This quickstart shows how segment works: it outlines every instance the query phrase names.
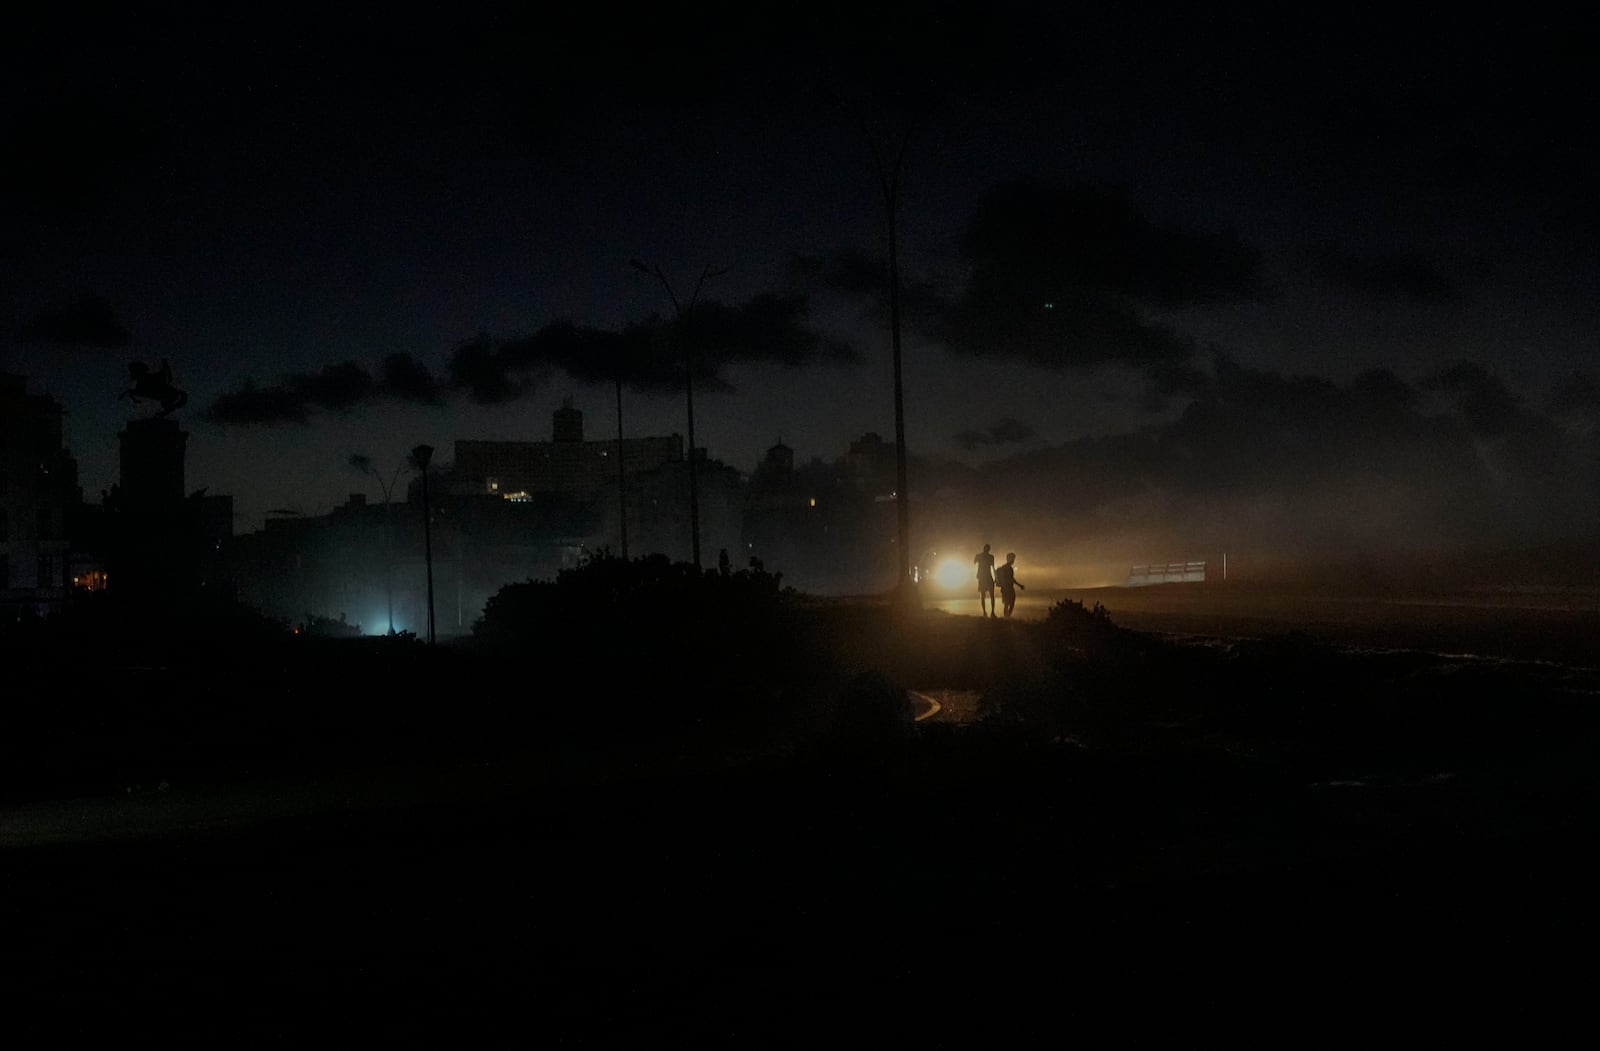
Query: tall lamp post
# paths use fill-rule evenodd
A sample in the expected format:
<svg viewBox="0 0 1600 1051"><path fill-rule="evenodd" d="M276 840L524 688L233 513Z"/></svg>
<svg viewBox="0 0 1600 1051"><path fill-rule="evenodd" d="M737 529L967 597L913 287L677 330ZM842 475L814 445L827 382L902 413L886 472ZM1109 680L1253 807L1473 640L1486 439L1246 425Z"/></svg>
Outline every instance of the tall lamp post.
<svg viewBox="0 0 1600 1051"><path fill-rule="evenodd" d="M709 264L704 267L687 304L681 304L664 273L656 266L647 264L636 258L630 260L630 265L635 269L658 280L665 290L674 309L677 329L684 347L687 412L691 537L693 564L697 571L702 569L700 540L698 496L693 403L693 373L692 340L683 330L705 281L727 273L727 268L715 268Z"/></svg>
<svg viewBox="0 0 1600 1051"><path fill-rule="evenodd" d="M628 551L626 489L626 474L624 464L624 437L622 407L622 383L621 370L619 366L615 380L617 412L617 444L619 503L619 518L621 557L626 562L629 556Z"/></svg>
<svg viewBox="0 0 1600 1051"><path fill-rule="evenodd" d="M910 552L909 504L906 443L903 402L901 330L897 241L897 217L901 170L910 134L908 127L890 166L886 166L880 152L873 150L887 217L889 284L896 448L896 498L898 537L898 581L895 594L912 598L916 593L911 586L909 560Z"/></svg>
<svg viewBox="0 0 1600 1051"><path fill-rule="evenodd" d="M424 444L416 447L412 450L411 457L412 465L422 473L422 489L424 510L425 556L427 580L427 619L428 641L431 646L436 643L435 624L433 574L431 551L431 517L428 480L428 470L433 452L432 447Z"/></svg>
<svg viewBox="0 0 1600 1051"><path fill-rule="evenodd" d="M897 598L914 604L918 599L911 577L910 560L910 528L907 459L903 401L900 287L898 264L898 211L903 164L911 138L920 117L907 121L892 156L886 156L887 150L873 124L857 106L850 105L833 92L825 91L826 95L836 104L850 112L868 142L873 158L885 209L887 224L890 317L893 372L896 451L896 497L898 540L898 580L894 593Z"/></svg>

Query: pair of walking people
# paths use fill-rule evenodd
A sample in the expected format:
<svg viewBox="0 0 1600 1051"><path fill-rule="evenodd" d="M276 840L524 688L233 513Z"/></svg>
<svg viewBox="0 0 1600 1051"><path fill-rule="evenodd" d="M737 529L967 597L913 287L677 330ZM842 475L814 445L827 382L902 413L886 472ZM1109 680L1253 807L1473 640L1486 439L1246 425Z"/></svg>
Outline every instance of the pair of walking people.
<svg viewBox="0 0 1600 1051"><path fill-rule="evenodd" d="M1016 579L1014 566L1017 555L1013 552L1006 553L1006 562L997 568L991 546L986 543L974 559L977 570L977 579L980 602L980 616L996 617L996 591L998 587L1005 617L1011 617L1014 611L1018 589L1025 590L1025 586Z"/></svg>

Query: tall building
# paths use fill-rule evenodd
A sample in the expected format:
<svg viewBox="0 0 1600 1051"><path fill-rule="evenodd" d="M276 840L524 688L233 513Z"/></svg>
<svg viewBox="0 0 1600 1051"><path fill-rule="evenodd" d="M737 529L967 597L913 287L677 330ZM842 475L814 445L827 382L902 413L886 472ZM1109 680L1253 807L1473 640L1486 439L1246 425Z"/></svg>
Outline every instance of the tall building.
<svg viewBox="0 0 1600 1051"><path fill-rule="evenodd" d="M683 440L679 435L627 438L619 444L615 438L585 440L582 413L567 399L553 415L552 439L547 442L456 440L453 466L444 487L449 496L494 496L508 501L557 500L591 509L600 516L600 535L585 538L590 544L619 550L622 531L619 486L627 488L676 465L686 465ZM630 495L627 526L632 537L640 511Z"/></svg>
<svg viewBox="0 0 1600 1051"><path fill-rule="evenodd" d="M202 589L230 588L226 576L227 550L232 540L232 496L207 494L204 489L187 493L185 465L188 434L175 419L162 415L129 420L120 435L120 476L97 523L108 564L108 584L112 592L141 603L169 603L196 597Z"/></svg>
<svg viewBox="0 0 1600 1051"><path fill-rule="evenodd" d="M540 493L583 499L615 491L618 481L618 442L614 439L584 440L583 415L567 400L554 414L551 442L457 440L448 491L454 495L495 495L515 501ZM677 435L623 439L620 451L623 474L631 475L650 471L684 458L683 440Z"/></svg>
<svg viewBox="0 0 1600 1051"><path fill-rule="evenodd" d="M30 614L44 615L58 610L70 594L71 580L69 525L81 503L76 461L63 445L62 405L49 395L28 393L25 377L0 372L0 614L10 618Z"/></svg>

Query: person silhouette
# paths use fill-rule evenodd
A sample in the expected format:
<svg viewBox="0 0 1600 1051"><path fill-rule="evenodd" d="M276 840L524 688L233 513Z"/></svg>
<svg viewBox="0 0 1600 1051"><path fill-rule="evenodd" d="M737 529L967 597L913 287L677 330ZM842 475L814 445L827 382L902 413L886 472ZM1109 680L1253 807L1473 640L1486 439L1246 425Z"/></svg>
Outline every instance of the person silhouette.
<svg viewBox="0 0 1600 1051"><path fill-rule="evenodd" d="M1025 590L1025 586L1016 579L1014 566L1017 555L1013 552L1007 552L1005 563L996 569L995 576L1002 600L1004 616L1008 618L1012 616L1015 608L1017 589Z"/></svg>
<svg viewBox="0 0 1600 1051"><path fill-rule="evenodd" d="M995 578L994 573L995 557L991 552L991 545L985 543L982 549L974 558L980 602L980 616L995 617Z"/></svg>

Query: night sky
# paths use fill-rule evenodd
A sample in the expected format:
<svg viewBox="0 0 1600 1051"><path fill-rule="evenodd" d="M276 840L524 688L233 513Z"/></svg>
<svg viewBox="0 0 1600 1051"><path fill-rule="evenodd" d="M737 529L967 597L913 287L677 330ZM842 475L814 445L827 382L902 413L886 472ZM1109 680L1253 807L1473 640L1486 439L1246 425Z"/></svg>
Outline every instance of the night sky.
<svg viewBox="0 0 1600 1051"><path fill-rule="evenodd" d="M1600 516L1600 260L1593 31L1515 11L1469 23L1360 12L1276 19L1016 4L814 5L778 12L452 4L412 16L269 5L205 13L56 8L12 20L3 41L5 166L0 178L0 364L62 400L89 500L116 480L116 433L135 410L119 399L130 360L168 361L188 397L189 487L233 494L241 533L278 507L319 514L373 483L346 467L355 452L390 470L420 441L448 454L456 438L548 440L552 411L571 396L594 439L616 434L612 375L624 374L629 435L685 432L675 363L662 357L667 293L629 260L658 265L686 301L704 267L727 268L701 290L695 438L712 456L747 472L781 438L800 460L836 458L865 431L894 437L880 162L905 145L899 196L907 443L930 487L980 467L996 482L979 511L986 530L1035 542L1039 564L1347 548L1403 554L1595 536Z"/></svg>

